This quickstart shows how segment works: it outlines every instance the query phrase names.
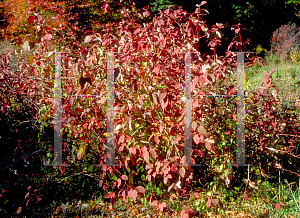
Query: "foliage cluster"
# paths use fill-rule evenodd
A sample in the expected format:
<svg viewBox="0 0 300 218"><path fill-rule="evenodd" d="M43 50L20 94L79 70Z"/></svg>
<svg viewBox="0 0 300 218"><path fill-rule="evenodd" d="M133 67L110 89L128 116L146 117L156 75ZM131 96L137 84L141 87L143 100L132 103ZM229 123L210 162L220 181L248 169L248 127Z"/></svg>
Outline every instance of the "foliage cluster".
<svg viewBox="0 0 300 218"><path fill-rule="evenodd" d="M299 63L300 61L300 51L299 46L295 47L292 47L289 53L289 56L288 56L292 63Z"/></svg>
<svg viewBox="0 0 300 218"><path fill-rule="evenodd" d="M272 53L277 55L278 56L282 59L286 59L287 57L287 53L294 47L296 47L300 45L300 33L299 26L297 26L294 22L291 26L290 21L287 25L283 25L274 32L271 41L271 49Z"/></svg>

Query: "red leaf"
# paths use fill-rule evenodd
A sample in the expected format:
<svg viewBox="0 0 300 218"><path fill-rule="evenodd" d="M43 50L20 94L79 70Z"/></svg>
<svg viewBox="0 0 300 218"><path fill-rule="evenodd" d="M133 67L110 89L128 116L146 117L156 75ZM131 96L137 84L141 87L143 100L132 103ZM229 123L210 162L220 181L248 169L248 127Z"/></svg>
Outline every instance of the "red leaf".
<svg viewBox="0 0 300 218"><path fill-rule="evenodd" d="M131 155L130 158L131 162L132 160L133 165L137 165L136 164L133 158L132 157Z"/></svg>
<svg viewBox="0 0 300 218"><path fill-rule="evenodd" d="M159 96L159 101L162 102L163 100L167 95L167 93L161 93Z"/></svg>
<svg viewBox="0 0 300 218"><path fill-rule="evenodd" d="M79 140L82 140L86 138L87 137L83 135L83 136L80 137Z"/></svg>
<svg viewBox="0 0 300 218"><path fill-rule="evenodd" d="M109 12L110 8L110 5L106 3L103 3L102 6L102 8L106 13Z"/></svg>
<svg viewBox="0 0 300 218"><path fill-rule="evenodd" d="M161 39L160 42L161 47L164 48L166 44L166 40L165 39Z"/></svg>
<svg viewBox="0 0 300 218"><path fill-rule="evenodd" d="M149 204L152 206L153 206L157 204L158 202L158 200L155 200L151 203Z"/></svg>
<svg viewBox="0 0 300 218"><path fill-rule="evenodd" d="M98 119L97 121L97 128L99 129L101 125L101 123Z"/></svg>
<svg viewBox="0 0 300 218"><path fill-rule="evenodd" d="M124 134L122 134L119 139L119 144L124 142L125 137Z"/></svg>
<svg viewBox="0 0 300 218"><path fill-rule="evenodd" d="M42 38L45 40L49 40L53 37L52 36L51 34L47 34Z"/></svg>
<svg viewBox="0 0 300 218"><path fill-rule="evenodd" d="M196 136L195 134L193 138L195 142L197 145L198 145L200 141L200 139L197 133Z"/></svg>
<svg viewBox="0 0 300 218"><path fill-rule="evenodd" d="M112 197L110 201L113 206L116 205L116 197L113 197L113 199Z"/></svg>
<svg viewBox="0 0 300 218"><path fill-rule="evenodd" d="M66 94L69 95L71 93L72 89L72 87L69 87L65 89Z"/></svg>
<svg viewBox="0 0 300 218"><path fill-rule="evenodd" d="M62 165L59 166L60 175L63 175L65 172L66 171L66 167Z"/></svg>
<svg viewBox="0 0 300 218"><path fill-rule="evenodd" d="M167 184L168 180L168 177L166 175L163 180L163 183L166 184Z"/></svg>
<svg viewBox="0 0 300 218"><path fill-rule="evenodd" d="M205 142L205 146L209 152L210 150L211 152L212 148L210 144L212 143L208 142Z"/></svg>
<svg viewBox="0 0 300 218"><path fill-rule="evenodd" d="M103 181L104 180L100 180L99 185L99 187L102 187Z"/></svg>
<svg viewBox="0 0 300 218"><path fill-rule="evenodd" d="M147 151L145 152L144 152L143 156L146 162L149 163L149 152Z"/></svg>
<svg viewBox="0 0 300 218"><path fill-rule="evenodd" d="M159 139L159 135L155 135L154 138L155 143L158 144L159 144L160 140Z"/></svg>
<svg viewBox="0 0 300 218"><path fill-rule="evenodd" d="M90 42L92 39L93 35L89 35L85 37L84 42L85 43L90 43Z"/></svg>
<svg viewBox="0 0 300 218"><path fill-rule="evenodd" d="M110 192L106 194L105 198L110 198L116 195L114 194L116 193Z"/></svg>
<svg viewBox="0 0 300 218"><path fill-rule="evenodd" d="M277 203L276 205L276 209L279 210L280 210L280 203Z"/></svg>
<svg viewBox="0 0 300 218"><path fill-rule="evenodd" d="M33 22L34 18L34 16L29 16L28 19L28 23L31 24Z"/></svg>
<svg viewBox="0 0 300 218"><path fill-rule="evenodd" d="M198 100L194 100L196 101L193 101L192 105L193 103L193 109L196 108L197 108L198 104ZM196 77L197 79L199 78L197 77ZM195 79L194 78L194 80L195 80Z"/></svg>
<svg viewBox="0 0 300 218"><path fill-rule="evenodd" d="M265 75L263 78L263 81L266 85L269 80L269 75Z"/></svg>
<svg viewBox="0 0 300 218"><path fill-rule="evenodd" d="M150 148L149 150L150 154L153 159L156 159L157 155L154 149Z"/></svg>
<svg viewBox="0 0 300 218"><path fill-rule="evenodd" d="M202 1L199 5L199 7L207 3L207 1Z"/></svg>
<svg viewBox="0 0 300 218"><path fill-rule="evenodd" d="M33 76L37 76L37 70L34 68L32 72Z"/></svg>
<svg viewBox="0 0 300 218"><path fill-rule="evenodd" d="M30 199L28 199L26 203L26 207L28 207L28 206Z"/></svg>
<svg viewBox="0 0 300 218"><path fill-rule="evenodd" d="M22 40L19 36L17 44L20 45Z"/></svg>
<svg viewBox="0 0 300 218"><path fill-rule="evenodd" d="M269 76L270 75L274 72L276 68L272 68L269 72Z"/></svg>
<svg viewBox="0 0 300 218"><path fill-rule="evenodd" d="M199 156L204 157L204 155L202 151L201 150L197 150L197 152Z"/></svg>
<svg viewBox="0 0 300 218"><path fill-rule="evenodd" d="M161 124L159 126L159 132L162 134L164 126Z"/></svg>
<svg viewBox="0 0 300 218"><path fill-rule="evenodd" d="M156 75L158 75L160 70L160 67L159 66L155 66L155 67L152 72L156 73Z"/></svg>
<svg viewBox="0 0 300 218"><path fill-rule="evenodd" d="M176 171L177 173L177 168L176 168L174 163L171 163L171 171L175 173Z"/></svg>
<svg viewBox="0 0 300 218"><path fill-rule="evenodd" d="M139 193L145 193L145 189L141 186L137 186L136 189Z"/></svg>
<svg viewBox="0 0 300 218"><path fill-rule="evenodd" d="M160 207L160 212L163 212L164 207L166 207L166 203L164 202L163 202L159 205Z"/></svg>
<svg viewBox="0 0 300 218"><path fill-rule="evenodd" d="M172 183L172 184L173 185L169 186L168 191L169 193L170 191L173 187L175 184L176 183Z"/></svg>
<svg viewBox="0 0 300 218"><path fill-rule="evenodd" d="M195 192L194 195L195 197L199 198L200 196L198 192Z"/></svg>
<svg viewBox="0 0 300 218"><path fill-rule="evenodd" d="M42 20L42 16L40 15L37 16L38 21L41 21Z"/></svg>
<svg viewBox="0 0 300 218"><path fill-rule="evenodd" d="M25 200L27 200L29 198L30 194L29 191L25 196Z"/></svg>
<svg viewBox="0 0 300 218"><path fill-rule="evenodd" d="M128 176L126 175L122 175L121 178L126 181L128 180Z"/></svg>
<svg viewBox="0 0 300 218"><path fill-rule="evenodd" d="M175 144L180 141L181 137L177 136L174 141L174 145Z"/></svg>
<svg viewBox="0 0 300 218"><path fill-rule="evenodd" d="M166 102L161 102L161 106L163 110L167 107L168 103L168 98Z"/></svg>
<svg viewBox="0 0 300 218"><path fill-rule="evenodd" d="M250 202L250 200L249 196L245 193L243 194L243 198L249 202Z"/></svg>
<svg viewBox="0 0 300 218"><path fill-rule="evenodd" d="M211 198L209 197L206 203L206 205L209 209L210 208L211 202Z"/></svg>
<svg viewBox="0 0 300 218"><path fill-rule="evenodd" d="M118 178L117 183L117 187L120 188L121 184L122 183L120 178Z"/></svg>
<svg viewBox="0 0 300 218"><path fill-rule="evenodd" d="M74 102L74 100L72 96L70 96L69 99L69 104L72 106Z"/></svg>
<svg viewBox="0 0 300 218"><path fill-rule="evenodd" d="M132 190L132 191L131 195L133 200L136 201L137 194L136 190Z"/></svg>
<svg viewBox="0 0 300 218"><path fill-rule="evenodd" d="M182 210L180 214L180 218L189 218L189 214L184 210Z"/></svg>
<svg viewBox="0 0 300 218"><path fill-rule="evenodd" d="M185 173L185 171L184 167L181 167L179 171L180 176L183 177L184 177Z"/></svg>
<svg viewBox="0 0 300 218"><path fill-rule="evenodd" d="M147 147L145 146L144 145L141 149L143 154L147 151Z"/></svg>
<svg viewBox="0 0 300 218"><path fill-rule="evenodd" d="M83 128L86 129L87 129L88 125L87 121L85 124L84 122Z"/></svg>

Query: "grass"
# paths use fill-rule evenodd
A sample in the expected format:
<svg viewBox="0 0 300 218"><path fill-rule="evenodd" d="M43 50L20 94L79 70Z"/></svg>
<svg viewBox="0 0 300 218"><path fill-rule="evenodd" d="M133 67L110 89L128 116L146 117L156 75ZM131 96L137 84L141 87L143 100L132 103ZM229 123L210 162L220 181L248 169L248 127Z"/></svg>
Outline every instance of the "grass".
<svg viewBox="0 0 300 218"><path fill-rule="evenodd" d="M246 89L251 90L255 90L259 89L261 83L264 75L261 73L265 72L269 72L273 67L275 70L271 75L273 84L277 86L279 90L279 96L287 101L292 101L299 97L299 94L296 93L299 88L297 77L300 73L300 63L292 63L288 61L283 61L272 55L266 57L263 61L263 65L259 66L255 60L253 67L245 69L245 83Z"/></svg>
<svg viewBox="0 0 300 218"><path fill-rule="evenodd" d="M182 209L181 202L188 206L191 209L199 211L200 213L199 217L262 217L260 218L269 217L279 218L284 217L300 217L299 203L298 186L294 183L287 185L289 183L281 184L280 189L267 182L259 186L260 191L253 191L250 196L250 202L246 201L241 197L225 204L223 209L207 208L204 201L200 201L202 205L198 204L194 199L190 201L187 199L181 201L175 200L173 202L165 201L167 204L167 208L162 212L158 211L155 206L149 206L148 202L146 205L142 203L139 197L135 202L131 199L127 199L126 204L119 200L114 207L107 203L103 203L103 199L81 203L77 205L69 206L65 212L57 213L58 217L63 217L67 215L75 215L74 211L81 215L86 214L86 217L92 217L92 215L88 216L88 211L96 213L100 216L105 214L109 217L179 217L180 212ZM280 210L277 210L274 205L279 202L283 203L286 206L281 206ZM271 205L261 198L261 195L271 203ZM62 208L56 207L53 211L58 211ZM85 209L80 209L80 205L85 205Z"/></svg>

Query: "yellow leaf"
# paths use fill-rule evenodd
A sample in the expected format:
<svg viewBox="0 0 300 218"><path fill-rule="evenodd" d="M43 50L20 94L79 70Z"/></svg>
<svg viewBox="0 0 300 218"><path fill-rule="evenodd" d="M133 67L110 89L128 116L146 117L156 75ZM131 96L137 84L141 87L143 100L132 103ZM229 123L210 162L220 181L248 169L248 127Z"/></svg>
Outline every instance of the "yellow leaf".
<svg viewBox="0 0 300 218"><path fill-rule="evenodd" d="M85 152L86 144L82 144L79 149L77 153L77 157L79 161L84 154L85 156Z"/></svg>
<svg viewBox="0 0 300 218"><path fill-rule="evenodd" d="M18 207L17 211L16 212L18 215L21 211L22 207Z"/></svg>
<svg viewBox="0 0 300 218"><path fill-rule="evenodd" d="M167 121L170 121L172 119L169 117L165 117L166 122Z"/></svg>
<svg viewBox="0 0 300 218"><path fill-rule="evenodd" d="M150 124L156 126L159 124L155 123Z"/></svg>
<svg viewBox="0 0 300 218"><path fill-rule="evenodd" d="M28 58L28 62L31 64L33 60L34 56L33 55L29 55Z"/></svg>

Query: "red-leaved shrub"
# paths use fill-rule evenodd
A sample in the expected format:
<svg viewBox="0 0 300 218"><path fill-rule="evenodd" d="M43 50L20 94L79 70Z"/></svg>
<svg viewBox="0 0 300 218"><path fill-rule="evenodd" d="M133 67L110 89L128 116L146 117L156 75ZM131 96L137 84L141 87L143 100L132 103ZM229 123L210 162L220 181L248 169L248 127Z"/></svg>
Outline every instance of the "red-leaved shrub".
<svg viewBox="0 0 300 218"><path fill-rule="evenodd" d="M277 55L278 56L283 59L286 59L286 55L291 49L292 48L300 45L300 33L299 26L294 23L291 26L290 22L291 23L290 21L287 25L283 25L273 33L273 35L271 39L271 49L272 53Z"/></svg>

